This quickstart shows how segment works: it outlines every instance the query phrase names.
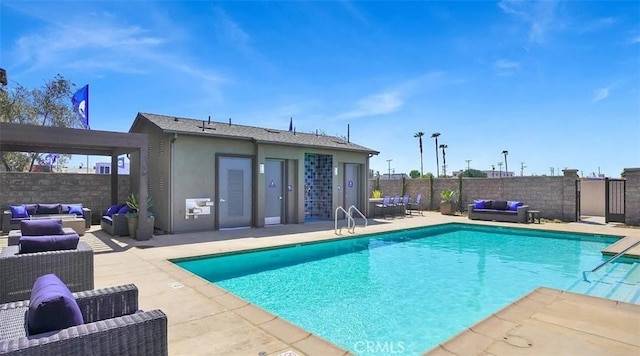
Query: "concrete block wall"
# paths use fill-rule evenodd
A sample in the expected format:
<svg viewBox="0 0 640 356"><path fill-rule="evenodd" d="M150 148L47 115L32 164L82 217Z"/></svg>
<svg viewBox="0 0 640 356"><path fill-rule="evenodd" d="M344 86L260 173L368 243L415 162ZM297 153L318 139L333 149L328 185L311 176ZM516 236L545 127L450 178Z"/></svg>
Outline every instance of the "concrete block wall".
<svg viewBox="0 0 640 356"><path fill-rule="evenodd" d="M101 213L110 206L110 175L62 173L52 173L48 172L38 173L6 172L0 172L0 209L5 210L10 204L53 203L79 203L92 210L92 224L99 224ZM120 175L118 183L118 202L124 202L130 193L130 181L128 175Z"/></svg>
<svg viewBox="0 0 640 356"><path fill-rule="evenodd" d="M640 168L625 168L624 172L626 180L625 185L625 224L630 225L640 226Z"/></svg>
<svg viewBox="0 0 640 356"><path fill-rule="evenodd" d="M472 203L474 199L513 200L521 201L530 206L530 210L540 210L541 217L549 219L559 219L563 221L576 221L576 192L577 170L566 170L564 176L543 176L492 178L462 178L462 190L459 191L459 178L433 178L433 201L432 210L439 210L440 202L440 193L447 188L457 192L461 210L466 210L468 204ZM414 199L418 194L423 193L423 205L429 210L430 196L429 179L406 179L406 192ZM380 185L383 195L389 195L402 194L402 180L381 180Z"/></svg>

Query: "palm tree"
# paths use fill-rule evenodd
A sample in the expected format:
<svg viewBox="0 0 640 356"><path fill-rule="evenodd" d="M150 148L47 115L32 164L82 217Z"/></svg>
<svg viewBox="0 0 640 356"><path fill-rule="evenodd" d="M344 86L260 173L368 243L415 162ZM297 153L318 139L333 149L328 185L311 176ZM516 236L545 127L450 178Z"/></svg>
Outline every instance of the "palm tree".
<svg viewBox="0 0 640 356"><path fill-rule="evenodd" d="M503 150L502 153L504 155L505 169L506 176L508 176L508 171L507 158L508 152L507 150Z"/></svg>
<svg viewBox="0 0 640 356"><path fill-rule="evenodd" d="M431 138L435 138L435 149L436 159L437 173L437 177L439 177L439 169L438 150L438 138L441 134L437 132L431 135Z"/></svg>
<svg viewBox="0 0 640 356"><path fill-rule="evenodd" d="M424 136L424 132L420 131L415 134L414 133L414 138L418 138L419 140L419 145L421 160L421 165L420 176L422 179L423 173L423 153L422 136Z"/></svg>
<svg viewBox="0 0 640 356"><path fill-rule="evenodd" d="M438 146L442 149L443 161L443 176L446 177L446 165L445 150L448 146L445 144L441 144Z"/></svg>

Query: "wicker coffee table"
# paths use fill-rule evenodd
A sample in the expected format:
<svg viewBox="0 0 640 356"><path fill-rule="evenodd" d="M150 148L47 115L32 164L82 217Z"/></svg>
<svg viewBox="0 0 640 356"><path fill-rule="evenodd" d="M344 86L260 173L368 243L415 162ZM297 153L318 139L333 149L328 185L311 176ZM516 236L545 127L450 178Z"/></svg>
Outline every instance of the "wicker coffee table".
<svg viewBox="0 0 640 356"><path fill-rule="evenodd" d="M70 228L74 230L80 236L84 235L85 231L85 219L73 214L52 214L50 215L40 215L30 216L30 220L53 219L58 219L62 220L63 227Z"/></svg>

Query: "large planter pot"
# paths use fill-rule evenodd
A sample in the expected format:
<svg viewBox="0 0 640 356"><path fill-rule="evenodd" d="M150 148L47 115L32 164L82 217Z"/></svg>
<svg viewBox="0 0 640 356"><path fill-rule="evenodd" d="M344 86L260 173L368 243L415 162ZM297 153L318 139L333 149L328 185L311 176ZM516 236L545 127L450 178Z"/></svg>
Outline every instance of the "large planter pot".
<svg viewBox="0 0 640 356"><path fill-rule="evenodd" d="M149 216L151 217L147 217L148 222L148 229L149 229L146 234L138 235L136 239L139 240L147 240L151 238L153 234L154 226L154 216Z"/></svg>
<svg viewBox="0 0 640 356"><path fill-rule="evenodd" d="M149 230L148 233L139 235L137 234L138 226L138 221L139 217L135 216L133 217L128 217L127 220L129 232L129 236L133 239L140 240L147 240L153 235L154 223L154 216L147 217L149 223L148 226Z"/></svg>
<svg viewBox="0 0 640 356"><path fill-rule="evenodd" d="M136 237L136 233L138 225L138 217L136 216L128 216L127 219L128 229L130 238L135 239Z"/></svg>
<svg viewBox="0 0 640 356"><path fill-rule="evenodd" d="M455 203L447 202L441 202L440 209L441 214L446 215L455 215Z"/></svg>

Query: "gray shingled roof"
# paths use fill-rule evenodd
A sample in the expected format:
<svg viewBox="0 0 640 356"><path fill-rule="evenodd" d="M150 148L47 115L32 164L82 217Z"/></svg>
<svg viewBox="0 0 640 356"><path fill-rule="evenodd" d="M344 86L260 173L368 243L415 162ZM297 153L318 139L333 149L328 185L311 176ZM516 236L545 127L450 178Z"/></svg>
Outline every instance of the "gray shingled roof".
<svg viewBox="0 0 640 356"><path fill-rule="evenodd" d="M247 140L255 140L262 143L269 143L323 148L341 150L365 152L378 155L379 152L369 148L349 142L339 137L297 132L296 133L285 130L281 130L242 125L211 121L205 120L203 129L203 120L199 120L179 117L160 115L148 113L138 113L137 122L141 116L158 127L165 132L217 137L233 138Z"/></svg>

